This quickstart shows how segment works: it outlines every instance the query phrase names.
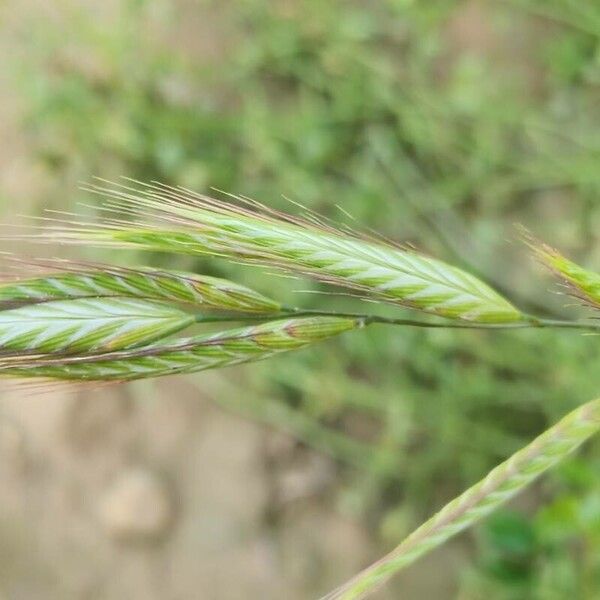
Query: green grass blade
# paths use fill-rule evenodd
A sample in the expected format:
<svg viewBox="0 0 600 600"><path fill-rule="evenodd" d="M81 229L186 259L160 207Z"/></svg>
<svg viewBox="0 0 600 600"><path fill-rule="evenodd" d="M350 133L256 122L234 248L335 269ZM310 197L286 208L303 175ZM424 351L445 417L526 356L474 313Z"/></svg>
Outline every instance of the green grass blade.
<svg viewBox="0 0 600 600"><path fill-rule="evenodd" d="M590 402L576 409L521 450L493 470L481 481L456 498L404 540L398 547L337 590L325 596L322 600L353 600L365 597L375 590L393 575L425 554L433 550L454 536L488 515L534 481L540 475L554 466L600 429L600 399Z"/></svg>

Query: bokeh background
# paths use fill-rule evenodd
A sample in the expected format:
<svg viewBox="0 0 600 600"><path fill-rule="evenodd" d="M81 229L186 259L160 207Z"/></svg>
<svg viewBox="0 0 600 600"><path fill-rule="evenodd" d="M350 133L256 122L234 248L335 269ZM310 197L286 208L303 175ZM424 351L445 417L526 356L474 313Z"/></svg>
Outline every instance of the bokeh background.
<svg viewBox="0 0 600 600"><path fill-rule="evenodd" d="M3 223L13 225L48 208L93 214L96 200L78 189L93 177L154 179L207 192L212 188L248 195L274 207L295 210L285 196L335 219L348 220L338 205L359 223L481 274L530 312L580 315L529 256L514 225L520 223L586 266L600 268L600 2L567 0L375 0L368 2L308 0L165 1L161 0L3 0L0 4L0 210ZM464 332L374 328L262 364L101 390L0 390L0 599L308 599L325 593L400 541L418 523L570 409L600 393L599 339L570 332ZM597 440L488 521L414 565L378 594L380 598L548 600L600 599L600 444ZM307 306L370 308L351 299L304 293L325 287L223 262L128 252L100 253L81 248L78 255L125 264L166 264L236 279L286 302ZM65 250L4 242L3 248L29 255L65 254Z"/></svg>

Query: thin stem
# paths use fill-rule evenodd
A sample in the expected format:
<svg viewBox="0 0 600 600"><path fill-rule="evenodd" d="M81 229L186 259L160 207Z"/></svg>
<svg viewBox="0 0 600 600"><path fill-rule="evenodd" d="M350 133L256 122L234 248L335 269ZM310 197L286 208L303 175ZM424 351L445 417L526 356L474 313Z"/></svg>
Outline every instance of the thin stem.
<svg viewBox="0 0 600 600"><path fill-rule="evenodd" d="M600 331L600 323L551 319L545 319L527 315L520 321L501 323L460 322L440 322L422 321L414 319L392 318L353 312L341 312L305 309L290 307L285 307L281 312L264 315L249 315L206 316L202 314L196 315L196 323L247 322L263 322L292 317L320 316L362 319L365 325L380 324L426 328L498 330L557 328L590 331Z"/></svg>
<svg viewBox="0 0 600 600"><path fill-rule="evenodd" d="M491 513L536 479L541 474L554 466L600 429L600 398L577 408L533 441L490 472L486 477L449 503L440 511L416 530L392 551L340 588L326 596L321 600L356 600L364 597L374 591L395 573L444 543L450 538Z"/></svg>

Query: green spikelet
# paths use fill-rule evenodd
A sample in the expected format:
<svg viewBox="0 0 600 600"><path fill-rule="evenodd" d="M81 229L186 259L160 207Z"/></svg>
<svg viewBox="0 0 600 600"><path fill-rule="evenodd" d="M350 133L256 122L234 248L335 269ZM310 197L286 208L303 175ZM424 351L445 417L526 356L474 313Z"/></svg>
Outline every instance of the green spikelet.
<svg viewBox="0 0 600 600"><path fill-rule="evenodd" d="M363 239L282 215L258 214L179 190L150 186L130 192L117 189L101 190L113 198L109 206L116 211L132 212L157 217L168 226L137 227L125 222L122 226L107 225L97 229L71 229L63 233L61 239L135 246L148 249L191 254L209 254L277 266L290 271L308 275L388 301L449 318L488 323L514 322L523 318L518 310L486 284L464 271L418 253L378 242Z"/></svg>
<svg viewBox="0 0 600 600"><path fill-rule="evenodd" d="M556 274L566 282L577 297L587 304L595 308L600 308L600 274L589 271L579 266L562 255L556 250L544 244L532 244L533 248L540 260Z"/></svg>
<svg viewBox="0 0 600 600"><path fill-rule="evenodd" d="M34 304L0 312L0 351L75 353L80 352L102 352L129 348L149 343L181 330L195 322L194 317L178 309L162 303L139 300L115 299L82 299Z"/></svg>
<svg viewBox="0 0 600 600"><path fill-rule="evenodd" d="M362 320L356 319L329 317L309 317L280 320L243 328L120 352L114 352L90 356L62 357L45 356L0 358L0 374L19 377L38 377L67 380L108 381L124 381L183 373L188 373L266 359L280 353L298 349L362 325Z"/></svg>
<svg viewBox="0 0 600 600"><path fill-rule="evenodd" d="M492 512L534 481L538 477L561 461L600 429L600 400L594 400L576 409L525 447L494 469L483 479L452 501L415 531L394 550L358 575L351 581L320 600L355 600L363 598L373 592L392 575L442 544L450 538L469 527Z"/></svg>
<svg viewBox="0 0 600 600"><path fill-rule="evenodd" d="M111 266L99 266L94 268L82 269L65 263L61 265L64 271L37 277L7 282L0 284L0 305L25 304L53 300L98 297L129 297L162 300L191 304L209 310L252 313L269 313L278 312L281 308L279 304L251 289L224 279L162 269L128 269Z"/></svg>

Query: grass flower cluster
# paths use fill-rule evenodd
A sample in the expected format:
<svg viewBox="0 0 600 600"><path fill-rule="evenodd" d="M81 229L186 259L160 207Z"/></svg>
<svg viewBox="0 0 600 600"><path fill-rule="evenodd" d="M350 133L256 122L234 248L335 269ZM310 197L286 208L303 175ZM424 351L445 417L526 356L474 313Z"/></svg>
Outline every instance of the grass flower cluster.
<svg viewBox="0 0 600 600"><path fill-rule="evenodd" d="M560 321L526 314L482 280L454 266L374 236L367 237L333 225L312 214L302 219L278 213L241 197L236 204L219 202L182 188L134 183L90 188L106 198L103 208L107 217L99 223L61 222L32 237L45 242L103 245L225 258L237 262L265 265L351 290L356 296L421 312L422 318L381 317L367 313L337 313L286 306L250 288L222 279L172 270L54 262L43 265L47 273L0 283L0 374L11 377L77 381L115 382L193 372L266 359L280 353L300 349L322 340L376 323L397 326L492 329L565 328L598 331L600 327L596 321ZM389 554L327 597L350 599L365 597L399 570L490 513L579 446L600 428L600 400L580 407L507 460L424 524ZM596 309L600 306L600 277L573 263L548 246L528 240L540 260L567 284L571 292ZM176 334L208 324L221 324L223 329L180 338Z"/></svg>
<svg viewBox="0 0 600 600"><path fill-rule="evenodd" d="M352 289L368 296L450 318L489 323L513 322L521 318L520 312L508 301L483 282L464 271L432 258L381 240L370 240L350 232L342 233L315 217L310 222L271 211L246 200L250 207L263 210L256 211L218 202L184 189L171 189L157 184L131 189L126 187L105 189L96 186L93 191L110 196L104 209L117 215L130 214L154 217L154 222L146 225L138 223L133 228L128 221L108 221L99 229L73 227L60 235L62 240L75 240L190 254L222 256L243 261L260 263L315 277L323 281Z"/></svg>
<svg viewBox="0 0 600 600"><path fill-rule="evenodd" d="M106 352L93 352L85 355L58 353L34 356L12 362L8 360L0 367L0 371L7 375L27 377L42 377L78 381L129 381L137 379L193 372L266 359L276 354L301 348L315 342L359 326L361 322L357 319L329 317L307 317L303 318L278 320L215 334L179 339L175 341L143 346L133 349L123 349Z"/></svg>
<svg viewBox="0 0 600 600"><path fill-rule="evenodd" d="M48 267L56 270L53 274L20 281L16 281L0 284L0 306L82 298L143 298L187 304L201 308L246 313L270 313L279 311L281 307L278 303L250 289L227 280L177 271L150 269L128 269L105 265L99 266L88 265L78 266L68 262L56 262Z"/></svg>

